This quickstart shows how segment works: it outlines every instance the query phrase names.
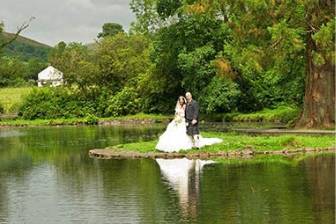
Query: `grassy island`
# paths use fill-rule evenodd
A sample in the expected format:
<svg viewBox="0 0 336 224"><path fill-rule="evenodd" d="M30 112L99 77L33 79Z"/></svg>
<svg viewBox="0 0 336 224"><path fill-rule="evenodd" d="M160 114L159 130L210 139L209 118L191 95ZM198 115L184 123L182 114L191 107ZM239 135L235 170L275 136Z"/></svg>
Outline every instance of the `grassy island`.
<svg viewBox="0 0 336 224"><path fill-rule="evenodd" d="M90 153L93 156L106 158L123 157L149 157L153 158L160 157L177 157L189 157L193 158L198 157L224 157L260 154L288 154L305 152L328 151L335 151L335 140L334 136L289 135L267 136L269 135L255 136L235 133L235 132L224 133L220 132L202 132L202 136L207 137L215 137L223 139L223 142L218 144L203 147L200 149L194 149L185 151L181 151L177 153L164 153L155 149L155 145L157 144L157 140L122 144L99 150L100 149L91 150Z"/></svg>

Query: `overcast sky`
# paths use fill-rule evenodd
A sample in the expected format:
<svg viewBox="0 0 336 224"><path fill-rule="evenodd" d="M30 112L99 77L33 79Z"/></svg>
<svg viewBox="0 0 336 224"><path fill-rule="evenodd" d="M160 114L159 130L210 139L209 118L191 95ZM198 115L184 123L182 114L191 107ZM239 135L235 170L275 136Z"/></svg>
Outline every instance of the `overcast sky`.
<svg viewBox="0 0 336 224"><path fill-rule="evenodd" d="M0 21L5 22L5 30L9 32L15 32L17 27L32 16L37 17L32 22L30 27L22 33L22 35L53 46L60 41L70 42L73 41L87 43L93 42L97 35L101 30L102 25L106 22L115 22L123 25L124 29L128 30L130 23L135 19L129 7L130 0L0 0Z"/></svg>

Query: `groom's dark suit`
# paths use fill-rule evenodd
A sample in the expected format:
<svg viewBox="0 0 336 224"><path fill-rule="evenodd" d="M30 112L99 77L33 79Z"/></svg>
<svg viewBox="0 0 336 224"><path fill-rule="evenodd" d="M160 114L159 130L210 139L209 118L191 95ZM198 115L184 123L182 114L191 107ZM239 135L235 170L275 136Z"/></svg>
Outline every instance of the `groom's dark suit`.
<svg viewBox="0 0 336 224"><path fill-rule="evenodd" d="M187 124L187 134L191 136L200 134L199 133L199 129L198 125L199 121L199 107L198 103L194 100L191 100L191 102L188 102L186 106L185 115L186 120ZM196 120L197 122L196 124L192 124L192 120Z"/></svg>

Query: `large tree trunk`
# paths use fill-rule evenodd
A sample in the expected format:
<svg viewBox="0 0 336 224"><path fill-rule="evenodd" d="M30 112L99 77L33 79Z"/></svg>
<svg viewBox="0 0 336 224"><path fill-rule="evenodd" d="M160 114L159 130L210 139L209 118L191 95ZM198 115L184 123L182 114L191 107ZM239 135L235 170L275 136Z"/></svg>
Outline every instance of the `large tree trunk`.
<svg viewBox="0 0 336 224"><path fill-rule="evenodd" d="M334 66L331 60L327 59L323 65L315 65L313 61L313 57L312 53L314 49L314 51L318 52L318 48L317 50L311 33L308 33L307 38L306 54L307 60L307 74L306 81L304 102L303 111L301 117L297 122L296 127L303 128L330 128L335 127L335 73Z"/></svg>

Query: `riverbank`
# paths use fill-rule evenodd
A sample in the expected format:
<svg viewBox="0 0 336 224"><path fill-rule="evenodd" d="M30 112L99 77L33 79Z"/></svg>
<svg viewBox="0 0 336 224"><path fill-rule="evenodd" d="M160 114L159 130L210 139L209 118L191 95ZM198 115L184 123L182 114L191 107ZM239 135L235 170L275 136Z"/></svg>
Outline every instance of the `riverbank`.
<svg viewBox="0 0 336 224"><path fill-rule="evenodd" d="M10 119L0 120L0 127L16 127L37 126L52 126L71 125L75 125L73 126L80 125L126 125L130 124L134 125L143 124L150 124L161 123L166 122L167 124L172 117L171 116L156 114L145 114L139 113L141 114L129 115L120 117L116 117L100 118L94 116L90 116L81 118L69 118L47 119L26 120L22 119Z"/></svg>
<svg viewBox="0 0 336 224"><path fill-rule="evenodd" d="M268 155L288 155L298 153L309 153L316 152L335 151L335 140L334 136L314 136L292 135L270 136L253 136L244 134L213 132L202 132L203 137L217 137L223 139L222 143L197 149L185 151L181 151L177 153L166 153L155 150L156 140L144 142L130 143L113 146L102 149L94 149L89 151L90 156L104 159L119 158L181 158L185 157L190 158L201 158L224 157L243 157L263 154Z"/></svg>
<svg viewBox="0 0 336 224"><path fill-rule="evenodd" d="M173 115L149 114L139 113L134 115L130 115L115 117L109 117L105 118L97 117L94 115L89 115L85 117L77 118L65 118L27 120L17 116L18 111L12 111L12 113L8 113L9 107L6 103L5 114L0 114L0 127L6 126L49 126L72 125L91 125L95 124L104 125L116 125L139 124L146 124L168 122L173 118ZM208 115L204 114L201 114L201 122L209 122L222 123L228 125L231 123L243 123L250 127L259 127L262 123L262 125L266 124L267 128L290 128L290 122L297 116L298 110L295 108L288 106L280 106L273 109L264 109L261 111L247 114L239 113L215 114Z"/></svg>

